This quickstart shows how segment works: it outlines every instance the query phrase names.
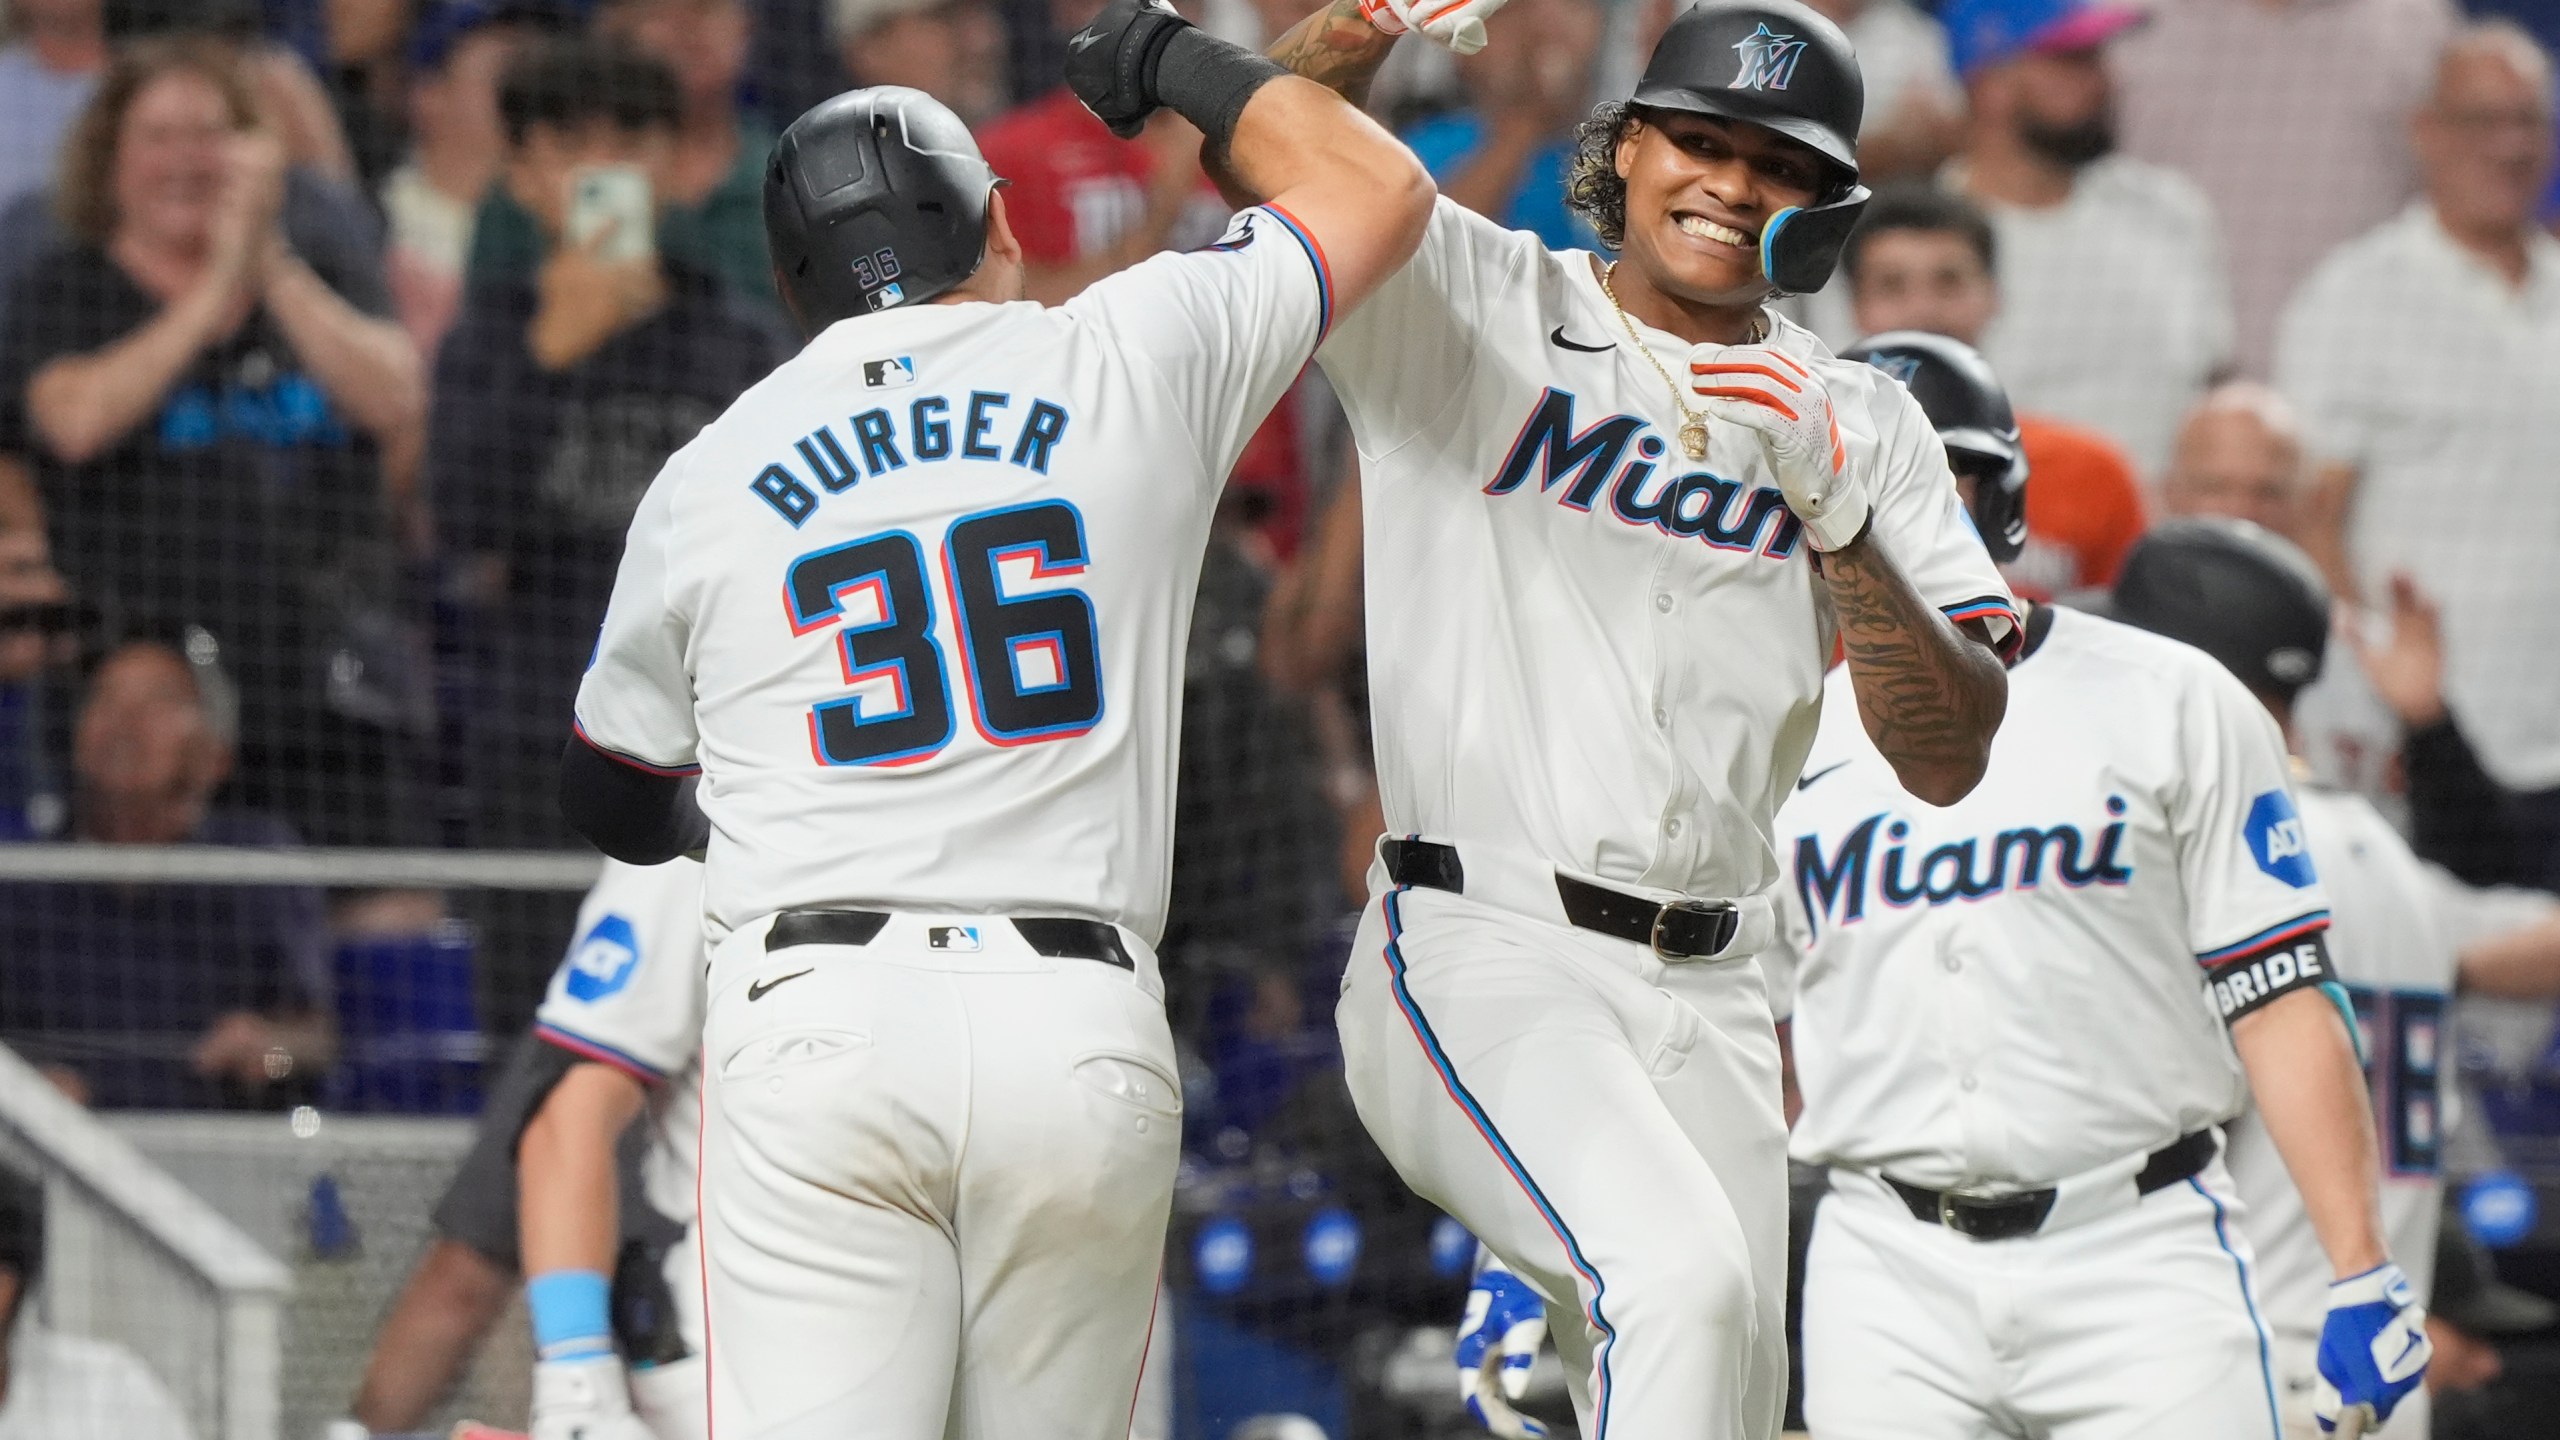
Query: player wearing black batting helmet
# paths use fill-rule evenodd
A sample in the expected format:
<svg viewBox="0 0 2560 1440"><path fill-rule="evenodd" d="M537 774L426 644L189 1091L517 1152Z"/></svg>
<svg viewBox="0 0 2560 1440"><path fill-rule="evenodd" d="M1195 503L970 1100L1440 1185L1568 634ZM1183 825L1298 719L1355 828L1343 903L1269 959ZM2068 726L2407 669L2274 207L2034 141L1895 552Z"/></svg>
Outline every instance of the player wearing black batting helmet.
<svg viewBox="0 0 2560 1440"><path fill-rule="evenodd" d="M1967 504L1991 558L2004 564L2018 558L2027 537L2025 497L2029 471L2016 420L2004 388L1984 358L1970 346L1942 335L1906 330L1876 334L1842 354L1843 359L1870 363L1901 381L1919 403L1946 448L1952 471L1974 482Z"/></svg>
<svg viewBox="0 0 2560 1440"><path fill-rule="evenodd" d="M2165 521L2151 530L2128 552L2113 592L2111 612L2119 620L2190 644L2214 657L2255 692L2287 704L2320 674L2330 629L2331 595L2316 566L2297 545L2252 522L2224 517L2192 517Z"/></svg>
<svg viewBox="0 0 2560 1440"><path fill-rule="evenodd" d="M1863 113L1864 87L1854 50L1837 24L1795 0L1754 0L1750 3L1701 3L1686 10L1665 29L1629 102L1602 108L1585 128L1586 153L1597 139L1613 143L1626 121L1649 110L1701 114L1757 125L1811 148L1825 163L1825 180L1812 203L1780 210L1767 219L1758 238L1762 273L1780 292L1811 293L1825 286L1871 193L1859 181L1856 139ZM1578 163L1569 185L1576 208L1617 206L1623 224L1623 181L1612 196L1606 169ZM1606 240L1612 227L1603 214L1591 215Z"/></svg>
<svg viewBox="0 0 2560 1440"><path fill-rule="evenodd" d="M776 142L767 170L764 194L765 225L779 292L805 332L814 335L840 319L929 301L968 280L984 256L988 234L988 196L999 183L966 126L953 112L920 90L884 86L840 94L803 113Z"/></svg>

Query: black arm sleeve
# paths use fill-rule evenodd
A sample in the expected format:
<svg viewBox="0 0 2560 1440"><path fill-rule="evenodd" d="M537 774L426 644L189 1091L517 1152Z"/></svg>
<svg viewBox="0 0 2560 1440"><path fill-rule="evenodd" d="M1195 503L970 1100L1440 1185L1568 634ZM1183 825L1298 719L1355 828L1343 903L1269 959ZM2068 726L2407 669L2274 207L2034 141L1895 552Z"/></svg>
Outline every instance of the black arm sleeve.
<svg viewBox="0 0 2560 1440"><path fill-rule="evenodd" d="M561 809L569 824L607 855L630 864L654 865L700 851L707 842L710 827L695 798L695 778L652 774L603 754L575 736L565 748L561 770Z"/></svg>
<svg viewBox="0 0 2560 1440"><path fill-rule="evenodd" d="M2526 852L2510 832L2505 791L2484 770L2453 719L2449 716L2405 736L2403 756L2411 808L2413 850L2420 856L2441 865L2469 885L2486 886L2542 883L2521 861Z"/></svg>

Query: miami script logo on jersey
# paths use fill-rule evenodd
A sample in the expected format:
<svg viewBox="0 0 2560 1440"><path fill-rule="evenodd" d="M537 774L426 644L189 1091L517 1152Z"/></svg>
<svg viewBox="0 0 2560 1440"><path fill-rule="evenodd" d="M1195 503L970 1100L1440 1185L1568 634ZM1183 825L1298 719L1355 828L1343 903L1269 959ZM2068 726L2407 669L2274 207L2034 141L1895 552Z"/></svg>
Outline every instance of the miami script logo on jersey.
<svg viewBox="0 0 2560 1440"><path fill-rule="evenodd" d="M1557 504L1586 514L1605 499L1607 512L1623 523L1728 551L1752 552L1783 561L1795 552L1802 534L1801 524L1773 485L1746 489L1741 482L1703 470L1657 475L1657 465L1667 449L1642 417L1614 413L1576 432L1573 394L1549 386L1543 391L1485 493L1498 496L1518 491L1536 470L1540 493L1557 492Z"/></svg>
<svg viewBox="0 0 2560 1440"><path fill-rule="evenodd" d="M1773 33L1764 22L1758 25L1754 33L1733 46L1740 53L1740 68L1728 89L1783 90L1787 88L1806 44L1796 36Z"/></svg>
<svg viewBox="0 0 2560 1440"><path fill-rule="evenodd" d="M2027 826L1940 844L1913 860L1908 851L1909 824L1882 811L1855 824L1827 858L1817 833L1798 837L1794 868L1804 911L1817 936L1824 921L1845 927L1864 919L1870 888L1884 903L1896 907L1980 900L2012 890L2036 890L2049 875L2068 888L2129 883L2135 871L2119 859L2125 827L2123 798L2110 795L2105 806L2112 819L2098 830L2094 841L2080 825ZM1876 842L1880 828L1887 843L1878 857Z"/></svg>

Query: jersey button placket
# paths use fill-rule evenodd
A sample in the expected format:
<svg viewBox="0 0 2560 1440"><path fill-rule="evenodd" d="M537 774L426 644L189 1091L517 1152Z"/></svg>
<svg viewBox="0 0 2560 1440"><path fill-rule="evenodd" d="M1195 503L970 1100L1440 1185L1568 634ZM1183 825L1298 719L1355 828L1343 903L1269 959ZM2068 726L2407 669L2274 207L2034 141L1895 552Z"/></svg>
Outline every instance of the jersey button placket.
<svg viewBox="0 0 2560 1440"><path fill-rule="evenodd" d="M1651 716L1667 757L1671 782L1660 807L1655 857L1644 878L1649 882L1679 887L1686 884L1694 868L1694 842L1684 840L1693 828L1683 817L1697 802L1688 775L1668 737L1673 709L1682 690L1688 653L1677 622L1678 603L1674 595L1675 552L1667 548L1656 557L1645 581L1645 593L1656 618L1651 634L1653 678Z"/></svg>

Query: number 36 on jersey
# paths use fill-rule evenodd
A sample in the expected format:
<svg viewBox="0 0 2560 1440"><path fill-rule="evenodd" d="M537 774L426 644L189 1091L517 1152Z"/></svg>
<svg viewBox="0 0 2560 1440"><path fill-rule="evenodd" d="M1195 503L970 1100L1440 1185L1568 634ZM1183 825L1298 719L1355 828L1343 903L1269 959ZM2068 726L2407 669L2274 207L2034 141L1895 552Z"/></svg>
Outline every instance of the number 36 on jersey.
<svg viewBox="0 0 2560 1440"><path fill-rule="evenodd" d="M801 555L790 562L782 585L785 614L795 636L828 636L840 659L845 691L817 701L808 713L812 753L819 765L909 765L942 752L956 733L957 688L965 690L970 721L988 742L1007 747L1079 736L1091 730L1105 712L1096 617L1089 595L1065 582L1083 573L1088 557L1082 515L1068 502L1051 500L978 512L957 518L939 537L888 529ZM935 631L939 606L950 607L957 654L947 654Z"/></svg>

